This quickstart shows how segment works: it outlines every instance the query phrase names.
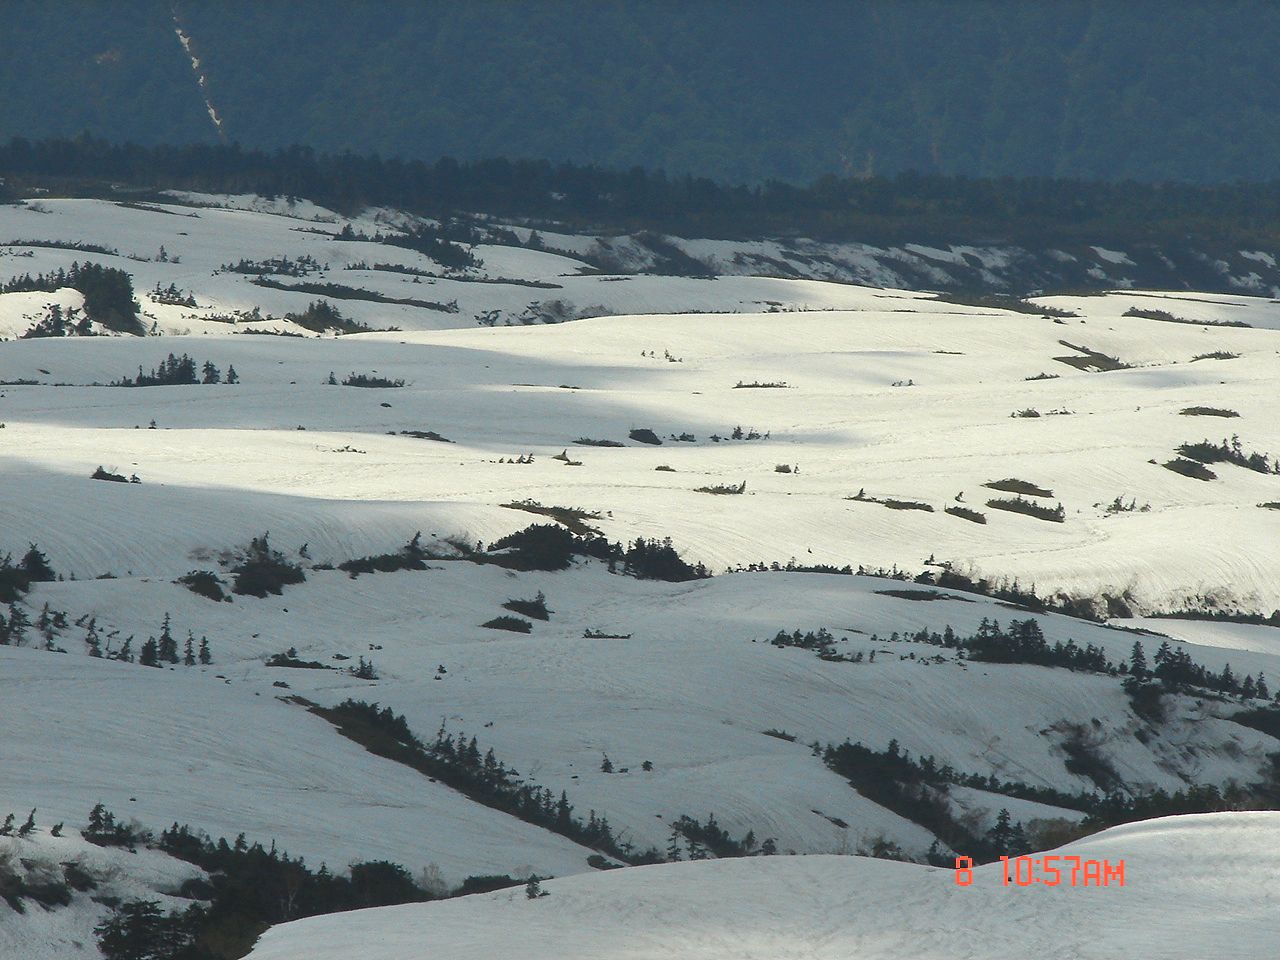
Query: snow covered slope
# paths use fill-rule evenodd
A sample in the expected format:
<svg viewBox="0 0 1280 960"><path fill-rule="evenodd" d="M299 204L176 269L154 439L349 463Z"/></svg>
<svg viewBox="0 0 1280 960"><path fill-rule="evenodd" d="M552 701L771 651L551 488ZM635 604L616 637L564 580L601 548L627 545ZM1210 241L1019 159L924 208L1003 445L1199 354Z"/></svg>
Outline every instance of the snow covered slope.
<svg viewBox="0 0 1280 960"><path fill-rule="evenodd" d="M477 960L508 954L515 944L528 960L732 960L747 957L775 960L947 960L959 956L980 960L1029 955L1050 960L1190 960L1225 955L1242 960L1262 960L1274 956L1280 900L1280 813L1182 816L1116 828L1056 851L1060 854L1125 863L1124 887L1003 886L1000 864L977 868L970 887L957 886L950 870L850 857L776 858L663 865L545 883L546 897L529 900L522 889L428 905L409 905L304 920L270 930L250 956L254 960L416 960L421 956Z"/></svg>
<svg viewBox="0 0 1280 960"><path fill-rule="evenodd" d="M1158 871L1181 849L1211 865L1228 850L1253 851L1240 876L1270 877L1275 815L1181 819L1114 831L1081 844L1131 844L1137 878L1124 891L955 889L943 872L840 855L877 850L924 861L947 832L906 806L855 788L820 753L846 740L947 766L967 780L938 790L942 809L972 837L983 837L1004 808L1045 846L1080 834L1085 794L1273 785L1278 740L1260 701L1198 689L1134 697L1116 672L977 661L913 635L1033 617L1050 644L1094 645L1114 665L1164 644L1212 672L1280 680L1280 631L1275 626L1141 616L1176 609L1280 609L1280 398L1280 305L1265 299L1129 292L994 309L909 291L800 279L599 274L595 240L545 234L542 250L492 237L472 250L484 263L454 270L402 246L337 238L345 225L368 236L415 223L392 210L346 219L306 203L184 196L162 206L67 200L0 208L0 281L92 260L129 271L151 335L19 339L52 310L83 310L77 291L1 294L0 556L38 544L60 577L35 584L0 615L32 622L0 655L0 816L32 809L77 831L96 802L157 831L176 821L217 836L245 835L338 871L370 858L438 869L451 887L478 874L558 876L549 899L526 903L521 892L377 914L390 950L432 928L442 956L489 956L523 922L572 956L942 956L944 917L973 957L1004 955L989 930L1020 917L1043 917L1035 945L1044 956L1107 956L1104 933L1135 956L1160 956L1153 905L1201 901L1214 911L1238 893ZM473 738L524 781L567 796L578 816L601 815L634 851L663 850L683 816L811 856L601 872L600 851L494 808L343 737L316 712L351 699L390 707L426 743L438 729ZM468 557L530 523L564 523L620 543L663 538L717 576L684 582L640 580L579 556L567 570L519 572ZM194 570L227 580L238 551L263 534L306 574L282 594L215 601L175 581ZM912 580L948 570L1009 581L1127 618L1109 627ZM81 900L52 913L0 914L0 952L81 942L104 910ZM303 958L374 942L360 914L273 932L260 955ZM117 659L128 636L135 654L167 617L178 640L208 638L213 662L152 669ZM239 382L124 388L105 385L160 365L170 353L238 372ZM429 569L347 576L341 562L397 550L420 531ZM323 299L375 332L317 336L283 316ZM1208 441L1243 463L1212 462L1213 480L1165 469L1183 444ZM510 603L543 595L549 612L521 634L492 628ZM162 864L125 879L122 896L173 892ZM831 653L770 643L780 631L830 631ZM1180 909L1176 942L1197 948L1219 928ZM597 940L563 938L608 902ZM1258 900L1239 892L1243 944ZM341 385L350 373L382 378L384 387ZM745 269L726 247L714 255L729 273ZM642 931L668 915L678 921L670 935ZM918 249L941 263L977 253ZM199 306L162 302L169 284ZM462 943L475 923L498 940ZM91 479L99 466L136 484ZM1094 919L1068 928L1067 906ZM609 256L651 256L616 243Z"/></svg>

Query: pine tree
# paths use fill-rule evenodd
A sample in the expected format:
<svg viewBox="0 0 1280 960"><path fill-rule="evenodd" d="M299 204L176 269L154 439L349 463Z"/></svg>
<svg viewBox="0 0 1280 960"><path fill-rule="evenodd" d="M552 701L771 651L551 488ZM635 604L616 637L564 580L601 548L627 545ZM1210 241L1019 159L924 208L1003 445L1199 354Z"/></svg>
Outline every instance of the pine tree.
<svg viewBox="0 0 1280 960"><path fill-rule="evenodd" d="M603 773L610 774L614 772L614 767L611 761L605 753L604 753L600 769Z"/></svg>
<svg viewBox="0 0 1280 960"><path fill-rule="evenodd" d="M229 365L225 382L228 384L236 384L240 382L237 374L233 365Z"/></svg>
<svg viewBox="0 0 1280 960"><path fill-rule="evenodd" d="M12 645L22 646L26 638L26 631L30 628L31 624L24 610L14 602L9 605L9 612L7 630L9 641Z"/></svg>
<svg viewBox="0 0 1280 960"><path fill-rule="evenodd" d="M666 853L666 857L667 861L674 862L682 860L681 849L681 835L677 829L673 827L668 842Z"/></svg>
<svg viewBox="0 0 1280 960"><path fill-rule="evenodd" d="M1014 837L1014 829L1011 823L1011 816L1007 808L1002 808L999 812L996 823L991 829L987 831L986 839L994 851L1002 855L1007 855L1011 853L1011 848Z"/></svg>
<svg viewBox="0 0 1280 960"><path fill-rule="evenodd" d="M155 638L149 638L143 645L139 656L138 663L143 666L160 667L159 659L158 648Z"/></svg>
<svg viewBox="0 0 1280 960"><path fill-rule="evenodd" d="M196 658L193 633L189 630L187 638L185 642L184 649L183 662L185 666L192 666L196 664Z"/></svg>
<svg viewBox="0 0 1280 960"><path fill-rule="evenodd" d="M99 658L103 656L100 640L96 626L96 620L91 618L87 625L86 634L84 640L89 649L89 656Z"/></svg>
<svg viewBox="0 0 1280 960"><path fill-rule="evenodd" d="M1247 699L1252 699L1256 696L1257 692L1256 684L1251 674L1248 674L1242 684L1240 690L1242 698Z"/></svg>
<svg viewBox="0 0 1280 960"><path fill-rule="evenodd" d="M179 662L178 647L172 632L170 614L166 612L164 618L157 648L157 656L159 661L175 664Z"/></svg>
<svg viewBox="0 0 1280 960"><path fill-rule="evenodd" d="M10 812L0 826L0 836L13 836L15 816Z"/></svg>
<svg viewBox="0 0 1280 960"><path fill-rule="evenodd" d="M1143 647L1140 641L1135 641L1130 658L1130 673L1140 680L1144 678L1149 674L1149 670Z"/></svg>
<svg viewBox="0 0 1280 960"><path fill-rule="evenodd" d="M209 645L206 637L202 636L199 647L198 660L201 665L210 665L212 661Z"/></svg>
<svg viewBox="0 0 1280 960"><path fill-rule="evenodd" d="M52 582L58 578L48 562L47 558L34 543L30 543L28 551L23 557L20 563L20 568L28 580L32 582Z"/></svg>
<svg viewBox="0 0 1280 960"><path fill-rule="evenodd" d="M134 656L132 650L132 643L133 637L129 636L123 643L113 658L121 662L134 662Z"/></svg>
<svg viewBox="0 0 1280 960"><path fill-rule="evenodd" d="M20 837L28 837L34 832L35 826L35 816L36 808L33 808L24 822L19 828L17 834Z"/></svg>
<svg viewBox="0 0 1280 960"><path fill-rule="evenodd" d="M1257 681L1257 685L1256 696L1260 699L1266 700L1270 698L1270 692L1265 680L1264 674L1260 671Z"/></svg>
<svg viewBox="0 0 1280 960"><path fill-rule="evenodd" d="M1222 689L1227 692L1234 692L1238 689L1238 684L1232 671L1229 662L1224 667L1219 679L1219 684Z"/></svg>
<svg viewBox="0 0 1280 960"><path fill-rule="evenodd" d="M202 371L202 384L216 384L221 382L221 374L217 367L210 361L206 361L203 366Z"/></svg>

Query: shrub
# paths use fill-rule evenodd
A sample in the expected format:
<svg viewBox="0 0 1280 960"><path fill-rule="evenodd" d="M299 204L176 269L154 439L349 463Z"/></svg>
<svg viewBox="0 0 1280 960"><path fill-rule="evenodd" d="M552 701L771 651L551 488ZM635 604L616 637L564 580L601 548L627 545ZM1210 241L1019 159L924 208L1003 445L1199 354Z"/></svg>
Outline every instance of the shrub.
<svg viewBox="0 0 1280 960"><path fill-rule="evenodd" d="M405 382L402 378L393 380L374 375L364 374L357 374L353 372L341 381L342 385L346 386L370 388L399 388L405 386Z"/></svg>
<svg viewBox="0 0 1280 960"><path fill-rule="evenodd" d="M946 513L980 524L986 524L986 515L980 512L966 507L956 505L952 505L945 508Z"/></svg>
<svg viewBox="0 0 1280 960"><path fill-rule="evenodd" d="M267 532L260 537L254 538L241 556L240 560L230 571L234 576L232 593L264 598L269 594L281 595L284 586L305 582L305 574L300 566L287 560L284 555L270 547Z"/></svg>
<svg viewBox="0 0 1280 960"><path fill-rule="evenodd" d="M231 597L223 590L224 583L213 571L195 570L179 578L176 582L185 586L193 593L215 601L231 601Z"/></svg>
<svg viewBox="0 0 1280 960"><path fill-rule="evenodd" d="M1211 481L1217 479L1217 475L1202 463L1181 457L1162 464L1165 468L1182 475L1204 481Z"/></svg>
<svg viewBox="0 0 1280 960"><path fill-rule="evenodd" d="M303 313L287 313L284 318L315 333L322 333L333 330L343 333L367 332L371 329L367 325L345 317L337 308L323 300L312 301Z"/></svg>
<svg viewBox="0 0 1280 960"><path fill-rule="evenodd" d="M1004 492L1048 498L1053 496L1052 490L1040 487L1034 483L1014 478L1008 478L983 484L984 487Z"/></svg>
<svg viewBox="0 0 1280 960"><path fill-rule="evenodd" d="M1239 413L1233 410L1206 406L1192 406L1181 410L1179 415L1188 416L1212 416L1226 418L1236 418L1241 417Z"/></svg>
<svg viewBox="0 0 1280 960"><path fill-rule="evenodd" d="M742 483L735 485L730 484L726 485L710 485L695 488L694 492L698 492L716 495L742 495L745 491L746 483L744 480Z"/></svg>
<svg viewBox="0 0 1280 960"><path fill-rule="evenodd" d="M396 552L353 559L338 564L338 569L346 571L353 580L361 573L390 572L405 570L428 570L425 560L427 553L421 546L421 532L417 532L407 543Z"/></svg>
<svg viewBox="0 0 1280 960"><path fill-rule="evenodd" d="M629 430L629 438L635 441L652 445L661 445L662 442L652 429L643 428Z"/></svg>
<svg viewBox="0 0 1280 960"><path fill-rule="evenodd" d="M128 478L120 474L114 473L106 470L103 466L99 465L91 475L91 479L98 480L125 483L129 482Z"/></svg>
<svg viewBox="0 0 1280 960"><path fill-rule="evenodd" d="M530 634L533 626L530 622L517 617L501 615L480 625L485 628Z"/></svg>
<svg viewBox="0 0 1280 960"><path fill-rule="evenodd" d="M537 620L548 621L550 612L547 607L545 597L542 591L539 591L534 599L509 599L506 603L502 604L503 608Z"/></svg>
<svg viewBox="0 0 1280 960"><path fill-rule="evenodd" d="M600 439L595 439L584 437L580 437L574 441L575 444L580 445L598 447L623 447L626 445L619 441Z"/></svg>
<svg viewBox="0 0 1280 960"><path fill-rule="evenodd" d="M987 506L993 508L1022 514L1053 522L1065 522L1065 512L1060 502L1054 509L1020 497L1013 498L995 498L987 501Z"/></svg>
<svg viewBox="0 0 1280 960"><path fill-rule="evenodd" d="M495 541L489 548L490 552L508 551L502 558L502 565L519 570L556 570L565 569L570 565L575 549L574 537L566 528L552 524L535 524Z"/></svg>

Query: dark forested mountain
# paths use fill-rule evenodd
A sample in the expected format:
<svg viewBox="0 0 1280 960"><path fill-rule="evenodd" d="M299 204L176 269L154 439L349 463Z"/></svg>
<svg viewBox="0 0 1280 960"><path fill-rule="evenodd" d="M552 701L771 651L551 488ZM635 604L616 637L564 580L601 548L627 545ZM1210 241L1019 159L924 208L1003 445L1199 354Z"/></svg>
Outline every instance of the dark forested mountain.
<svg viewBox="0 0 1280 960"><path fill-rule="evenodd" d="M917 170L924 173L1219 182L1280 176L1280 69L1280 6L1268 0L751 0L388 0L355 4L336 0L165 2L159 0L0 0L0 137L70 136L85 131L116 141L179 143L227 138L251 147L274 148L292 144L413 158L511 156L694 172L730 182ZM205 104L206 95L223 128L219 134Z"/></svg>

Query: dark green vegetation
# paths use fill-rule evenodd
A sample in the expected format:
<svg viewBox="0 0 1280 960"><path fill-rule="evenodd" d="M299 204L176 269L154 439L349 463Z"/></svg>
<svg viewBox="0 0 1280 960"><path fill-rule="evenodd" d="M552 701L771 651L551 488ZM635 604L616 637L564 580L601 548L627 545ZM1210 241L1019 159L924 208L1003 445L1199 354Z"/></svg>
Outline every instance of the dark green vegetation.
<svg viewBox="0 0 1280 960"><path fill-rule="evenodd" d="M228 138L267 149L298 142L333 151L364 149L390 156L473 158L507 153L517 143L527 155L627 167L635 164L735 178L808 180L829 172L918 170L954 174L1176 179L1209 182L1271 178L1280 148L1280 121L1269 107L1280 99L1273 52L1280 47L1280 15L1268 0L1080 0L1068 4L1008 0L963 5L940 0L805 0L783 7L769 0L539 3L535 10L495 0L462 4L422 0L350 5L336 0L159 4L141 0L96 4L10 0L0 52L0 134L73 135L83 130L146 143L182 143L216 138L186 56L174 36L173 9L192 40Z"/></svg>
<svg viewBox="0 0 1280 960"><path fill-rule="evenodd" d="M626 545L610 542L603 536L590 534L576 535L561 525L534 524L491 543L485 554L475 553L468 558L517 570L560 570L568 568L575 557L590 557L607 562L610 571L639 578L679 582L710 577L710 572L703 564L690 565L682 559L669 538L659 541L640 538Z"/></svg>
<svg viewBox="0 0 1280 960"><path fill-rule="evenodd" d="M235 960L245 955L268 926L307 916L434 899L444 892L424 890L402 866L386 861L353 862L346 876L333 874L324 864L315 870L284 852L247 841L242 833L232 844L223 839L216 841L186 825L174 824L157 838L150 832L123 825L99 803L91 813L89 826L81 833L87 840L104 846L151 847L202 868L208 877L185 881L173 895L193 902L186 909L163 912L156 900L112 901L112 913L95 927L98 944L106 960ZM94 889L97 878L87 877L76 889Z"/></svg>
<svg viewBox="0 0 1280 960"><path fill-rule="evenodd" d="M1065 521L1065 511L1061 504L1051 508L1019 496L1011 498L997 498L986 501L986 505L991 508L1028 515L1043 520L1061 523Z"/></svg>
<svg viewBox="0 0 1280 960"><path fill-rule="evenodd" d="M343 211L355 211L370 203L441 218L445 226L381 241L421 250L446 265L466 266L478 229L452 219L464 210L606 232L628 230L651 252L657 272L703 274L707 266L680 254L661 234L747 238L805 236L821 240L855 240L876 243L1016 242L1031 247L1053 246L1077 256L1077 270L1038 261L1025 271L1027 288L1043 289L1068 277L1078 288L1115 285L1090 276L1086 269L1096 256L1089 244L1123 245L1136 265L1123 271L1136 282L1183 283L1196 289L1225 289L1223 275L1202 259L1211 252L1244 274L1260 269L1257 262L1240 258L1241 245L1275 246L1280 240L1280 182L1209 187L1053 180L981 180L942 176L830 177L804 188L771 181L751 188L637 169L625 172L541 161L399 161L370 156L325 156L300 148L269 153L211 145L176 148L143 148L81 138L74 140L0 143L0 175L18 196L43 187L55 195L124 197L162 188L300 196ZM487 228L496 242L518 242L510 232ZM619 264L600 262L616 273Z"/></svg>
<svg viewBox="0 0 1280 960"><path fill-rule="evenodd" d="M126 271L89 262L82 263L76 262L67 270L58 269L46 275L16 277L0 286L0 293L32 291L52 292L67 287L78 290L84 297L84 318L75 331L83 335L90 333L89 322L96 322L115 332L142 335L145 329L139 317L140 307L135 300L131 277ZM64 335L60 328L57 335Z"/></svg>
<svg viewBox="0 0 1280 960"><path fill-rule="evenodd" d="M1216 444L1206 439L1199 442L1181 444L1176 451L1182 456L1202 464L1217 463L1231 463L1264 474L1280 473L1280 462L1274 462L1269 455L1254 451L1250 452L1245 451L1237 435Z"/></svg>
<svg viewBox="0 0 1280 960"><path fill-rule="evenodd" d="M455 789L471 799L557 833L628 863L658 862L662 857L654 850L640 851L614 834L606 818L591 810L587 820L574 815L574 809L563 790L558 799L547 789L519 775L496 758L492 748L482 755L475 736L469 738L461 731L455 737L442 725L431 743L424 743L413 734L404 717L378 705L349 699L335 707L325 708L295 697L295 701L332 723L338 731L370 752L412 768Z"/></svg>

